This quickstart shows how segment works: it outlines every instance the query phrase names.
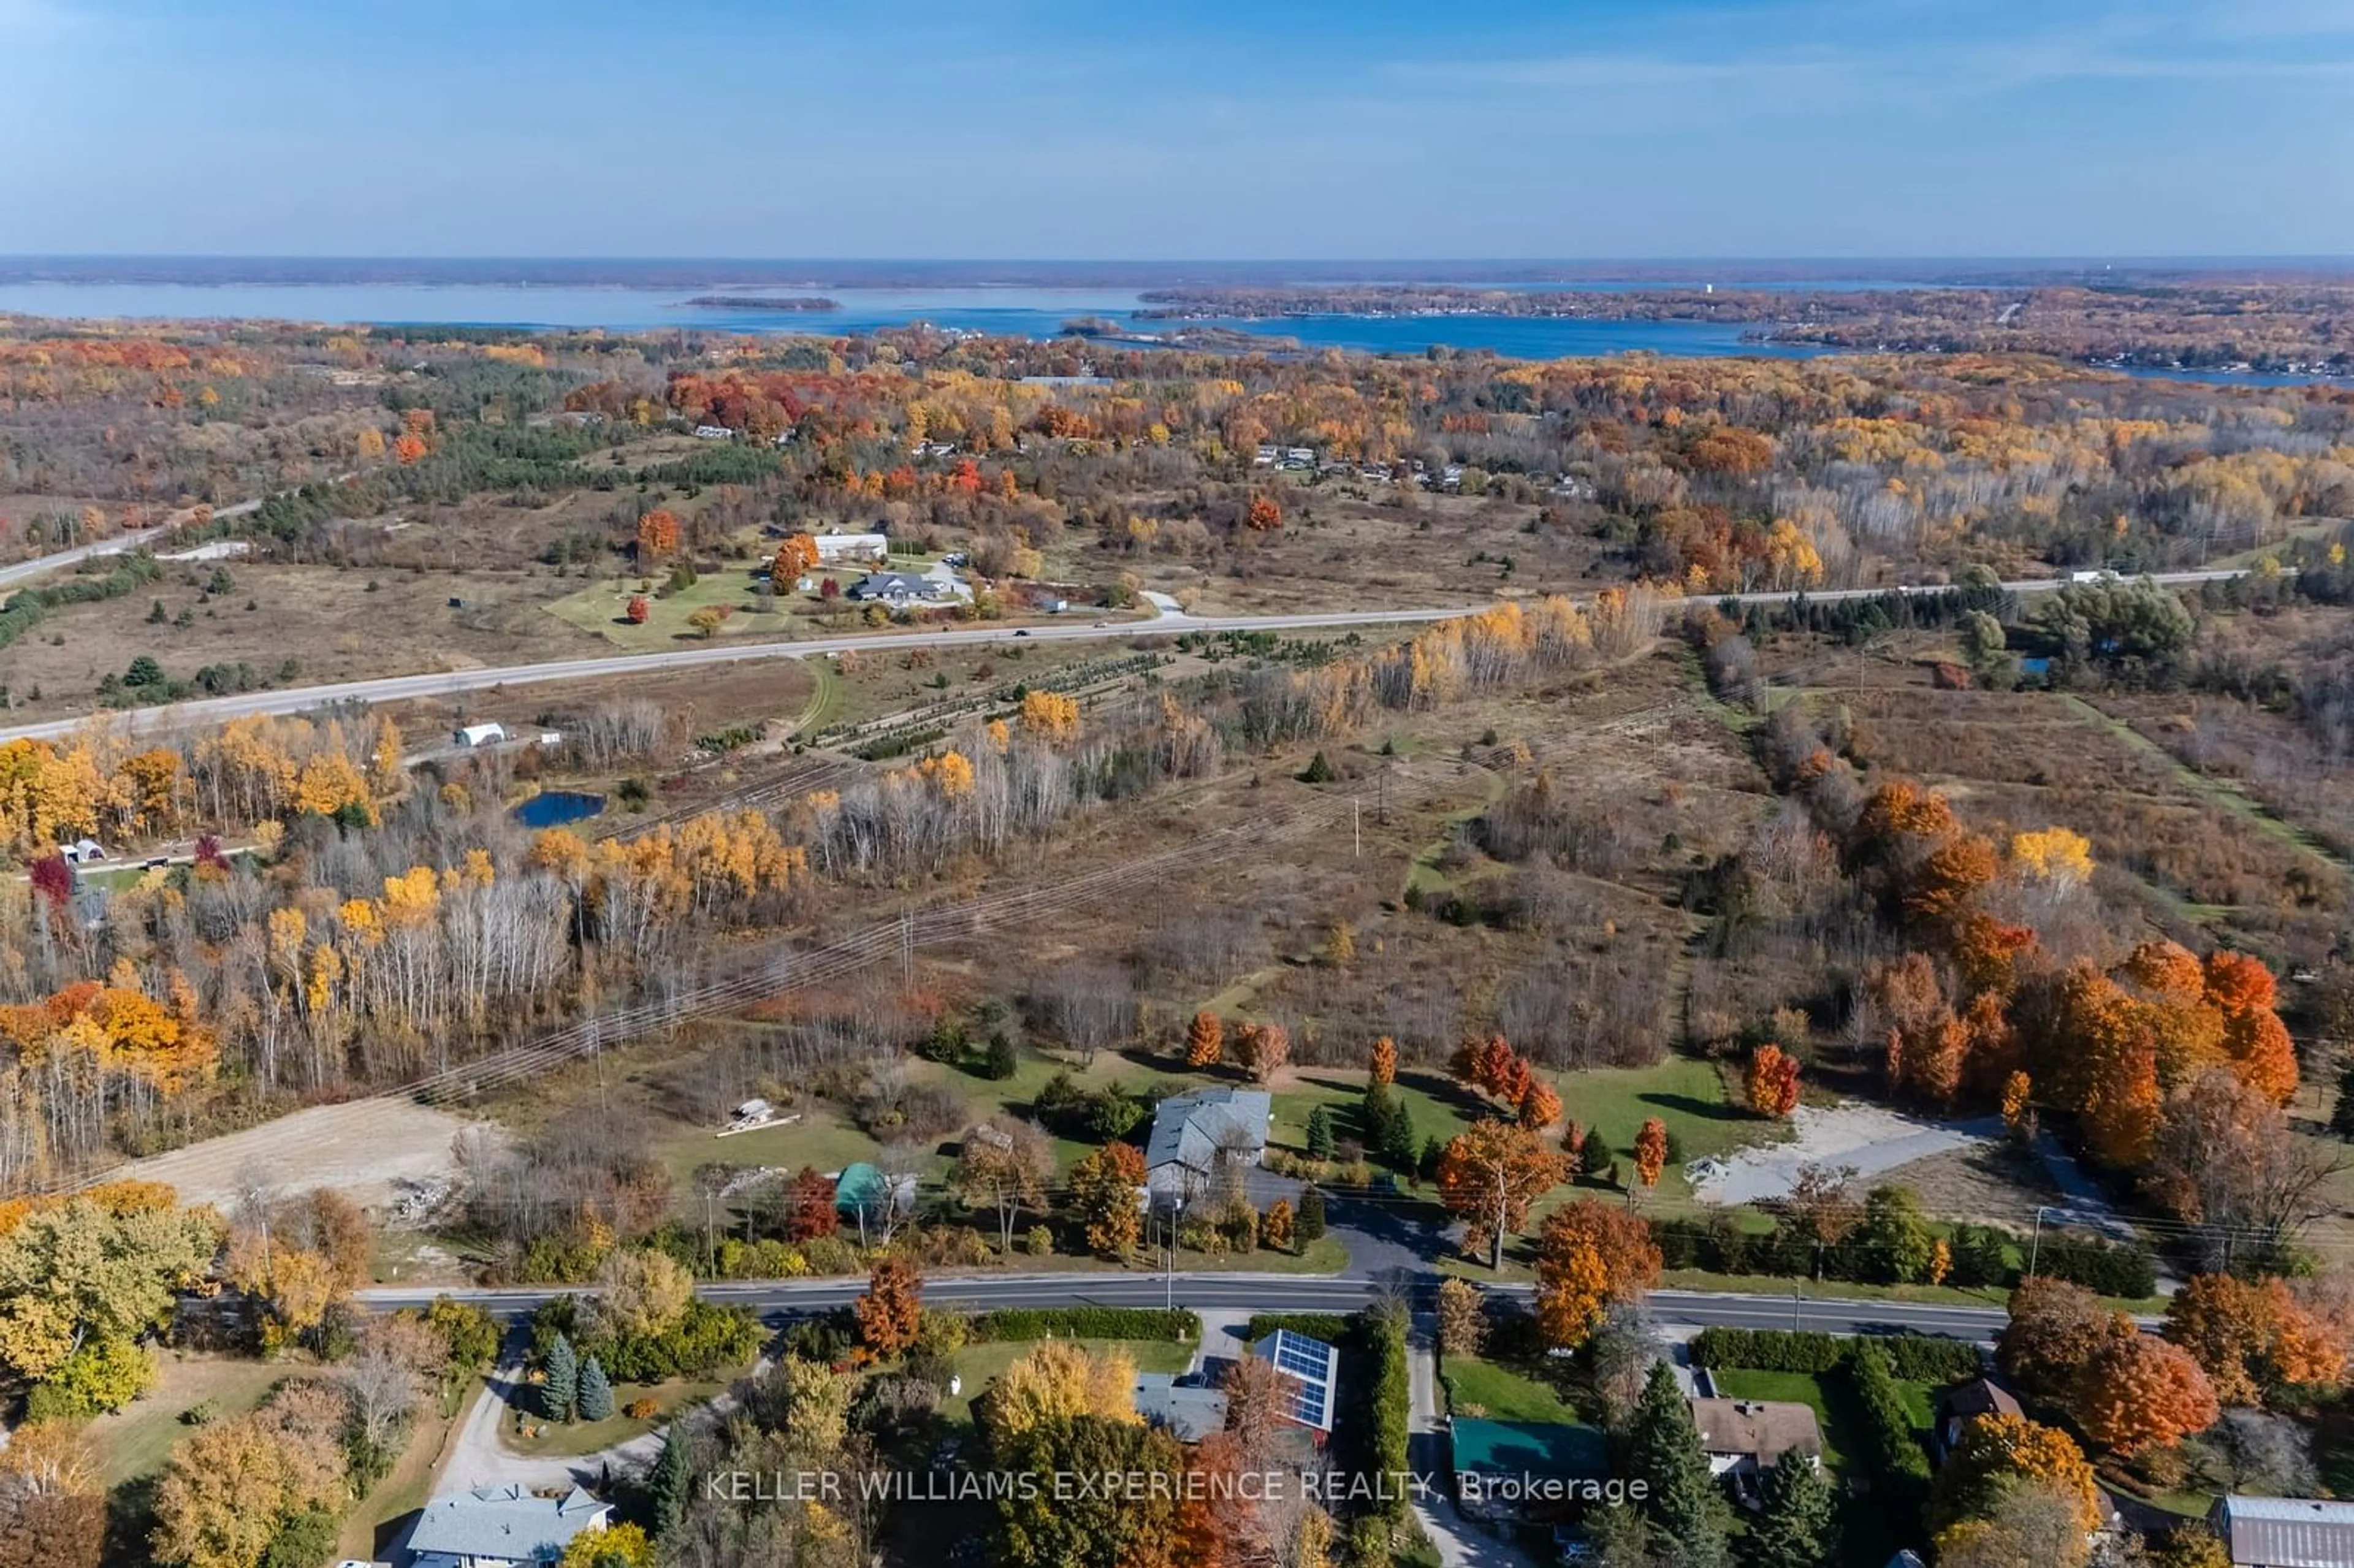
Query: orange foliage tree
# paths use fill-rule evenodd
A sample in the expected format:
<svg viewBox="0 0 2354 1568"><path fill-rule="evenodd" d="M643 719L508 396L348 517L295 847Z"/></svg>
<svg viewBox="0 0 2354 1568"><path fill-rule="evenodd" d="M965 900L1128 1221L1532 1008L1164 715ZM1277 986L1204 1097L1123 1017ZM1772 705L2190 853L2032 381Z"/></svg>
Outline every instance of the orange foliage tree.
<svg viewBox="0 0 2354 1568"><path fill-rule="evenodd" d="M652 560L672 554L679 547L680 525L677 516L667 509L656 509L641 515L637 527L637 545L641 560Z"/></svg>
<svg viewBox="0 0 2354 1568"><path fill-rule="evenodd" d="M1282 524L1283 515L1280 504L1271 496L1260 495L1253 498L1248 506L1246 518L1246 526L1254 532L1269 532L1278 530Z"/></svg>
<svg viewBox="0 0 2354 1568"><path fill-rule="evenodd" d="M2079 1426L2094 1446L2125 1457L2169 1444L2211 1426L2220 1413L2216 1395L2200 1364L2183 1348L2154 1336L2134 1333L2111 1336L2094 1352L2076 1382L2070 1410Z"/></svg>
<svg viewBox="0 0 2354 1568"><path fill-rule="evenodd" d="M1961 1520L1991 1516L2005 1489L2013 1481L2044 1481L2055 1485L2076 1505L2080 1528L2089 1534L2102 1514L2092 1469L2078 1445L2062 1431L2018 1416L1997 1414L1970 1422L1936 1478L1928 1511L1931 1530L1941 1531Z"/></svg>
<svg viewBox="0 0 2354 1568"><path fill-rule="evenodd" d="M1517 1114L1521 1125L1531 1129L1541 1129L1551 1126L1562 1117L1563 1106L1560 1097L1550 1086L1532 1078L1518 1102Z"/></svg>
<svg viewBox="0 0 2354 1568"><path fill-rule="evenodd" d="M1193 1015L1187 1031L1187 1063L1190 1067L1198 1070L1214 1066L1222 1060L1224 1050L1224 1031L1221 1020L1213 1012L1202 1010Z"/></svg>
<svg viewBox="0 0 2354 1568"><path fill-rule="evenodd" d="M1540 1330L1549 1345L1571 1349L1584 1343L1599 1321L1607 1304L1638 1300L1659 1281L1663 1256L1652 1238L1649 1222L1627 1211L1596 1200L1584 1200L1563 1206L1549 1216L1541 1231L1537 1249L1537 1314Z"/></svg>
<svg viewBox="0 0 2354 1568"><path fill-rule="evenodd" d="M1761 1045L1752 1053L1746 1074L1746 1095L1751 1108L1759 1115L1774 1118L1788 1118L1799 1104L1799 1063L1775 1043Z"/></svg>
<svg viewBox="0 0 2354 1568"><path fill-rule="evenodd" d="M1390 1036L1384 1035L1377 1038L1372 1048L1369 1062L1369 1082L1375 1084L1386 1085L1394 1082L1397 1064L1397 1049L1394 1042Z"/></svg>
<svg viewBox="0 0 2354 1568"><path fill-rule="evenodd" d="M2207 1374L2219 1399L2232 1404L2256 1403L2299 1385L2327 1389L2343 1382L2349 1351L2341 1326L2307 1307L2283 1279L2274 1277L2257 1283L2218 1273L2193 1276L2168 1304L2163 1333L2194 1358Z"/></svg>
<svg viewBox="0 0 2354 1568"><path fill-rule="evenodd" d="M822 556L815 539L807 533L790 535L780 542L770 568L772 582L791 583L821 565Z"/></svg>
<svg viewBox="0 0 2354 1568"><path fill-rule="evenodd" d="M1564 1178L1564 1158L1527 1128L1491 1118L1479 1122L1447 1144L1436 1179L1446 1209L1469 1222L1474 1238L1487 1242L1491 1267L1500 1267L1503 1237L1524 1227L1530 1205Z"/></svg>
<svg viewBox="0 0 2354 1568"><path fill-rule="evenodd" d="M863 1343L878 1356L896 1355L916 1342L920 1313L921 1277L915 1262L894 1253L878 1259L871 1269L868 1291L854 1304Z"/></svg>
<svg viewBox="0 0 2354 1568"><path fill-rule="evenodd" d="M1663 1120L1653 1117L1644 1122L1636 1138L1632 1150L1636 1173L1641 1188L1655 1188L1665 1166L1668 1151L1667 1131ZM1630 1205L1635 1194L1631 1186L1628 1192Z"/></svg>

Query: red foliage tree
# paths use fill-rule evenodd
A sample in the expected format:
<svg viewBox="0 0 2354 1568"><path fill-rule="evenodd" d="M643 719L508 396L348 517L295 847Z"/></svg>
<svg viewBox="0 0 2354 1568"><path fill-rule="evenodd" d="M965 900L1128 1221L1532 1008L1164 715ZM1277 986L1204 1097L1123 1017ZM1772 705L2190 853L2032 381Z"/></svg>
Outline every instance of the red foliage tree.
<svg viewBox="0 0 2354 1568"><path fill-rule="evenodd" d="M795 1242L803 1242L837 1232L840 1222L834 1182L813 1167L806 1166L791 1180L787 1189L786 1226L789 1237Z"/></svg>

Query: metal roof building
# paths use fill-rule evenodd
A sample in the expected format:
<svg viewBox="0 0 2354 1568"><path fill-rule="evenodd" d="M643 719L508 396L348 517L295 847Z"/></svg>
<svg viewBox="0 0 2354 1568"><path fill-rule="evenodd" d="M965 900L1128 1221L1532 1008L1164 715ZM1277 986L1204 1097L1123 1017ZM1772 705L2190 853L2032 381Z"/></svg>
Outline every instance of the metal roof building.
<svg viewBox="0 0 2354 1568"><path fill-rule="evenodd" d="M2342 1568L2354 1563L2354 1503L2228 1494L2217 1499L2210 1513L2211 1525L2224 1542L2234 1568Z"/></svg>

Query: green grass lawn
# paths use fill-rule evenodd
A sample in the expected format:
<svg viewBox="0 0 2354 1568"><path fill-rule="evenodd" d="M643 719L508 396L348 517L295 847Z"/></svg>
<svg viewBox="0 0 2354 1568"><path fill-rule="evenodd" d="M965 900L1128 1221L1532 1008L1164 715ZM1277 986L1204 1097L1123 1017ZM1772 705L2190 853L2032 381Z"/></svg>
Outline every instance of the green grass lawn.
<svg viewBox="0 0 2354 1568"><path fill-rule="evenodd" d="M715 1136L716 1129L675 1123L656 1142L652 1153L671 1173L673 1192L683 1194L682 1205L697 1208L691 1174L697 1166L712 1161L748 1167L774 1167L796 1171L807 1164L823 1171L837 1171L854 1161L872 1159L877 1148L875 1141L825 1105L805 1104L792 1108L802 1113L801 1121L724 1138Z"/></svg>
<svg viewBox="0 0 2354 1568"><path fill-rule="evenodd" d="M661 652L702 639L687 620L696 609L716 606L732 611L717 634L720 641L733 637L776 638L802 634L807 629L802 619L782 611L797 596L780 596L776 612L758 613L748 563L727 563L683 590L663 597L647 590L648 620L633 626L623 618L625 607L645 579L632 575L604 579L546 606L548 613L631 652ZM652 578L658 588L665 577Z"/></svg>
<svg viewBox="0 0 2354 1568"><path fill-rule="evenodd" d="M1306 1123L1317 1105L1326 1106L1333 1118L1336 1138L1362 1137L1356 1116L1363 1097L1366 1075L1362 1069L1308 1067L1299 1069L1298 1086L1276 1093L1272 1104L1271 1144L1305 1155ZM1479 1114L1480 1103L1473 1094L1433 1070L1404 1069L1392 1087L1412 1119L1417 1146L1434 1135L1446 1141L1466 1128Z"/></svg>
<svg viewBox="0 0 2354 1568"><path fill-rule="evenodd" d="M725 1382L675 1380L653 1385L615 1384L616 1414L604 1420L557 1425L546 1422L533 1413L521 1415L512 1410L502 1417L502 1444L511 1452L525 1456L569 1457L593 1454L652 1430L687 1406L708 1400L728 1386ZM652 1417L634 1418L620 1413L628 1404L643 1398L652 1398L657 1408Z"/></svg>
<svg viewBox="0 0 2354 1568"><path fill-rule="evenodd" d="M240 1414L254 1408L274 1385L299 1371L287 1365L207 1356L180 1356L165 1351L160 1358L161 1374L157 1386L122 1410L92 1419L86 1433L98 1455L103 1482L109 1489L162 1470L175 1445L196 1429L182 1422L182 1414L208 1400L221 1418Z"/></svg>
<svg viewBox="0 0 2354 1568"><path fill-rule="evenodd" d="M998 1375L1035 1349L1039 1340L999 1342L965 1347L951 1359L962 1383L960 1393L945 1398L941 1413L953 1422L970 1421L971 1401ZM1082 1340L1076 1342L1094 1354L1115 1349L1126 1353L1138 1372L1180 1372L1190 1366L1195 1347L1192 1344L1150 1340Z"/></svg>
<svg viewBox="0 0 2354 1568"><path fill-rule="evenodd" d="M1503 1422L1546 1424L1579 1423L1583 1417L1552 1385L1522 1372L1488 1360L1454 1358L1444 1361L1441 1376L1447 1392L1450 1414Z"/></svg>

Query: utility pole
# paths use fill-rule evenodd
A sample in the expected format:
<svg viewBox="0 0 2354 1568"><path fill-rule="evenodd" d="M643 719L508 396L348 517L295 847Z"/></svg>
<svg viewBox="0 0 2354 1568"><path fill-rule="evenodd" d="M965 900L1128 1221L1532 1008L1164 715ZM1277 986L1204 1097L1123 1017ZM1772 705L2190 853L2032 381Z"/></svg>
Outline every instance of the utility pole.
<svg viewBox="0 0 2354 1568"><path fill-rule="evenodd" d="M2031 1246L2031 1258L2026 1273L2026 1277L2033 1277L2036 1273L2036 1266L2040 1246L2040 1234L2045 1206L2040 1204L2035 1211Z"/></svg>
<svg viewBox="0 0 2354 1568"><path fill-rule="evenodd" d="M1362 800L1360 797L1352 797L1352 829L1355 856L1361 859L1363 853L1362 828Z"/></svg>

